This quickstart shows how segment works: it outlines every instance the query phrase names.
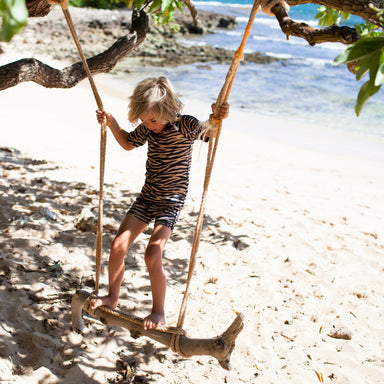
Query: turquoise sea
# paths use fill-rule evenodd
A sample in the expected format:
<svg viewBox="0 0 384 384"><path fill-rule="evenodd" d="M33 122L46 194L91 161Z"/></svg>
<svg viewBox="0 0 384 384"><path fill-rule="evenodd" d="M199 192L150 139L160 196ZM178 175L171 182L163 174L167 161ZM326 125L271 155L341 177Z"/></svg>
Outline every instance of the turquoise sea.
<svg viewBox="0 0 384 384"><path fill-rule="evenodd" d="M280 29L276 19L259 12L256 17L251 34L246 45L246 52L261 52L267 55L283 59L271 64L241 64L229 100L232 106L260 114L295 120L330 130L346 131L373 137L379 141L384 140L384 87L368 102L359 118L355 114L354 107L360 87L366 80L357 82L354 75L349 72L345 66L333 66L333 59L347 47L338 43L326 43L312 47L302 39L291 37L288 41ZM181 66L174 68L158 70L169 76L177 88L185 95L209 102L214 101L224 81L229 65L212 63L209 70L196 64ZM219 1L194 1L197 9L213 11L235 16L239 26L233 30L217 30L216 33L185 39L185 44L208 44L227 48L236 49L240 43L252 4L249 0L240 0L235 3L228 0ZM290 8L290 17L296 21L302 21L314 27L318 26L314 16L317 12L318 5L308 4ZM353 15L345 24L354 25L362 20ZM142 68L142 72L149 71L153 74L153 69Z"/></svg>

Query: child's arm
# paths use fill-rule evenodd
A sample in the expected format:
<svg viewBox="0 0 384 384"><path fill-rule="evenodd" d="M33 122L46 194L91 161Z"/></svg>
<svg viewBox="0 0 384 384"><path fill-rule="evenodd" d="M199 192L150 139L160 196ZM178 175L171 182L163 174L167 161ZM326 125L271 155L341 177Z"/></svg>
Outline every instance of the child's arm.
<svg viewBox="0 0 384 384"><path fill-rule="evenodd" d="M97 110L96 112L98 123L102 124L105 120L107 125L111 130L115 138L122 148L129 151L135 148L133 144L128 141L128 133L122 129L115 118L109 113L101 110Z"/></svg>

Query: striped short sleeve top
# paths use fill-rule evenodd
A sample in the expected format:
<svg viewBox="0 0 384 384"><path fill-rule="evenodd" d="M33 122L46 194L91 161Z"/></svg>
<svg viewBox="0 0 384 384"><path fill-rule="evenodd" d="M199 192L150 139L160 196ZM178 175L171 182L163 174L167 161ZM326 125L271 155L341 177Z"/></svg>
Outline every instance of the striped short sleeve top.
<svg viewBox="0 0 384 384"><path fill-rule="evenodd" d="M134 130L128 134L128 139L130 143L136 147L141 146L148 142L148 150L146 166L146 176L145 183L141 192L141 196L146 199L152 201L159 201L173 203L183 203L187 194L189 181L189 175L191 164L193 142L199 138L202 129L202 125L195 117L187 115L181 115L179 119L175 123L170 123L159 133L154 133L141 124Z"/></svg>

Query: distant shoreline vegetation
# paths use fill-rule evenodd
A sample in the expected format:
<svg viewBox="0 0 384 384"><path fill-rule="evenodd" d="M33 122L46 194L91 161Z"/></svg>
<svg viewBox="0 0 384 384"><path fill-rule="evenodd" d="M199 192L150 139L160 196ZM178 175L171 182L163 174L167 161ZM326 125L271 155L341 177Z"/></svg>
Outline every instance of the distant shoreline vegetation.
<svg viewBox="0 0 384 384"><path fill-rule="evenodd" d="M122 1L97 0L69 0L69 5L74 7L83 8L108 9L106 10L121 9L128 9L128 7L126 3Z"/></svg>

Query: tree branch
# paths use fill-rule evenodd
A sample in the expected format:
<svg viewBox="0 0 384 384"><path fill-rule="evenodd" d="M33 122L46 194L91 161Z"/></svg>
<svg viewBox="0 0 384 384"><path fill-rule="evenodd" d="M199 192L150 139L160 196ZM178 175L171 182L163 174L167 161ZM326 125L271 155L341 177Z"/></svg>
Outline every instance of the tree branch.
<svg viewBox="0 0 384 384"><path fill-rule="evenodd" d="M200 23L198 13L195 7L195 6L191 0L183 0L186 5L188 8L190 13L193 20L194 25L197 32L201 33L202 29L200 25Z"/></svg>
<svg viewBox="0 0 384 384"><path fill-rule="evenodd" d="M0 91L26 81L32 81L47 88L69 88L73 87L85 78L86 74L82 62L78 62L70 66L60 70L51 67L34 58L26 58L0 67ZM110 72L119 61L143 42L148 31L148 15L143 11L134 11L132 14L132 25L130 33L120 38L107 50L87 60L88 65L92 74L105 73Z"/></svg>
<svg viewBox="0 0 384 384"><path fill-rule="evenodd" d="M283 6L280 3L275 5L271 8L271 12L275 15L280 25L281 29L287 36L287 38L292 35L307 40L312 47L316 44L327 42L339 42L348 45L353 43L360 39L360 36L354 28L344 26L340 27L336 25L320 29L315 29L304 23L300 23L296 22L291 19Z"/></svg>
<svg viewBox="0 0 384 384"><path fill-rule="evenodd" d="M301 4L305 4L312 3L322 5L345 12L359 16L374 23L378 23L379 21L375 11L368 6L371 4L378 8L384 8L384 1L382 0L321 0L285 0L289 6L296 6Z"/></svg>

